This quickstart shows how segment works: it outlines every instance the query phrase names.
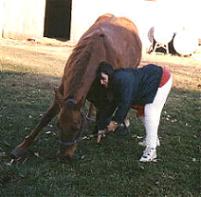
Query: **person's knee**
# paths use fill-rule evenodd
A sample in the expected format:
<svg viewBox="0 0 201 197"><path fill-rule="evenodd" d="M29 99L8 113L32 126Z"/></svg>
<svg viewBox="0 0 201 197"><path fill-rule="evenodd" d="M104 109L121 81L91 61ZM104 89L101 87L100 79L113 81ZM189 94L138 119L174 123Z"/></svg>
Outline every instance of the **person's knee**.
<svg viewBox="0 0 201 197"><path fill-rule="evenodd" d="M145 117L144 121L144 125L146 129L153 129L151 128L156 129L157 129L160 121L160 117L152 115L153 116L147 117Z"/></svg>

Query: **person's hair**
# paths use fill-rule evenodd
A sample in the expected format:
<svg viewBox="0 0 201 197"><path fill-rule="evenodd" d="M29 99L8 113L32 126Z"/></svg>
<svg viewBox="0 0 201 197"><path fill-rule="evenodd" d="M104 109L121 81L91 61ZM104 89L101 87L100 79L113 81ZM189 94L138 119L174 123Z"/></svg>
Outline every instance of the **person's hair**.
<svg viewBox="0 0 201 197"><path fill-rule="evenodd" d="M97 71L96 75L98 79L101 79L101 73L107 74L109 78L110 79L114 71L114 70L111 64L108 63L103 61L103 62L100 63L98 68Z"/></svg>

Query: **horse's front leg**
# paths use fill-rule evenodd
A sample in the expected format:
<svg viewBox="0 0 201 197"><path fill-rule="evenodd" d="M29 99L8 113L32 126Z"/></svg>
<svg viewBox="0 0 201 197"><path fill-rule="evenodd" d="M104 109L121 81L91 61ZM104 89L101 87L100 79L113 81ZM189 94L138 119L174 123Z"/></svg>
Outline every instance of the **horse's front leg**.
<svg viewBox="0 0 201 197"><path fill-rule="evenodd" d="M13 149L11 153L11 157L15 158L16 159L20 158L24 156L28 148L33 142L36 137L43 128L57 115L59 111L59 107L55 100L54 102L50 107L48 110L43 116L40 121L36 126L31 132L29 135L24 138L23 142L18 145Z"/></svg>

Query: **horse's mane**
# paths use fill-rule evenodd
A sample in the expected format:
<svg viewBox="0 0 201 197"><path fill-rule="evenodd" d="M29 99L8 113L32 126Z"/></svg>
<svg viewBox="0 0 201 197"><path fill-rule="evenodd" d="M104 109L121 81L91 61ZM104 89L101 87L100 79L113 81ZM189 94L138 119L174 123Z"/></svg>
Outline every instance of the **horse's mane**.
<svg viewBox="0 0 201 197"><path fill-rule="evenodd" d="M82 84L83 80L82 76L83 77L87 69L88 61L89 63L92 52L92 49L98 35L97 34L92 35L81 39L80 40L74 49L67 62L65 67L63 79L64 95L65 98L71 96L75 96L76 92Z"/></svg>

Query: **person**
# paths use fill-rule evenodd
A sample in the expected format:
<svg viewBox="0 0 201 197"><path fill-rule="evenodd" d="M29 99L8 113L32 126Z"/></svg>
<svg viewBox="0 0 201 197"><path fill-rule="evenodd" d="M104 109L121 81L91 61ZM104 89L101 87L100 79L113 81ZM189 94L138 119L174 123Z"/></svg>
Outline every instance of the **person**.
<svg viewBox="0 0 201 197"><path fill-rule="evenodd" d="M100 136L106 134L102 131L113 132L124 122L130 109L133 108L137 110L137 114L142 121L144 125L146 133L146 136L144 140L141 144L145 146L145 149L140 159L141 162L147 162L155 160L157 157L156 147L160 145L158 135L158 128L159 126L161 113L167 98L171 89L173 80L172 75L167 68L162 67L154 64L149 64L139 68L128 68L113 70L113 66L106 62L101 62L98 68L97 73L97 78L102 88L106 90L108 99L104 103L104 108L98 118L97 122L97 126L99 131L98 135Z"/></svg>

